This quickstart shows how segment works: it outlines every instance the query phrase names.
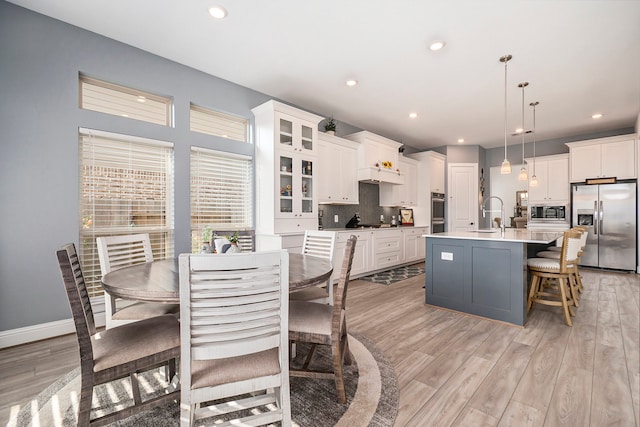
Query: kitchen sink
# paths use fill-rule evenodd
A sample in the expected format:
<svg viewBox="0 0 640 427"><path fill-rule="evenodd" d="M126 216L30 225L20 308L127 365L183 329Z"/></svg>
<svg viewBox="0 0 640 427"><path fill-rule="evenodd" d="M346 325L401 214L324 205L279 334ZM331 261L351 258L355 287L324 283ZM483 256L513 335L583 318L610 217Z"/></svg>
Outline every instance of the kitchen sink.
<svg viewBox="0 0 640 427"><path fill-rule="evenodd" d="M472 230L473 232L484 233L495 233L501 230L497 228L493 229L482 229Z"/></svg>

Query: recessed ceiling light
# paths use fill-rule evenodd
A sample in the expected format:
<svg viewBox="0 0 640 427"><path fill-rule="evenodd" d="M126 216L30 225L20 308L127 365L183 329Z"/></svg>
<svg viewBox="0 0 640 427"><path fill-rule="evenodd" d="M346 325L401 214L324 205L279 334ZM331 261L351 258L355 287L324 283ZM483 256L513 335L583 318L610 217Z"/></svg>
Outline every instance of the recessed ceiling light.
<svg viewBox="0 0 640 427"><path fill-rule="evenodd" d="M441 49L445 46L445 42L443 41L434 41L429 45L429 49L432 51L437 51Z"/></svg>
<svg viewBox="0 0 640 427"><path fill-rule="evenodd" d="M418 116L416 112L411 112L409 115L409 117L413 119L417 117Z"/></svg>
<svg viewBox="0 0 640 427"><path fill-rule="evenodd" d="M346 85L352 87L358 84L358 81L354 79L350 79L346 81Z"/></svg>
<svg viewBox="0 0 640 427"><path fill-rule="evenodd" d="M458 139L457 142L461 144L464 143L464 139L462 138Z"/></svg>
<svg viewBox="0 0 640 427"><path fill-rule="evenodd" d="M592 116L593 119L598 119L604 116L602 115L604 114L598 113L594 114Z"/></svg>
<svg viewBox="0 0 640 427"><path fill-rule="evenodd" d="M218 19L222 19L226 17L227 13L226 9L221 6L214 6L210 8L209 7L209 12L214 18Z"/></svg>

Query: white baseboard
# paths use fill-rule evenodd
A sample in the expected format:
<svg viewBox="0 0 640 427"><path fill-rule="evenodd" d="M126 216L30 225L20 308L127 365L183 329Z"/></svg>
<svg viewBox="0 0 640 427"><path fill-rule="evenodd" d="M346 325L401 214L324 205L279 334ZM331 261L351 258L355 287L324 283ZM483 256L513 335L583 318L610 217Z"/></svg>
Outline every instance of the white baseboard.
<svg viewBox="0 0 640 427"><path fill-rule="evenodd" d="M72 318L50 322L4 331L0 331L0 349L14 346L68 334L75 333L75 326ZM101 327L105 325L104 304L92 304L94 308L102 311L94 313L94 319L96 323L96 327Z"/></svg>

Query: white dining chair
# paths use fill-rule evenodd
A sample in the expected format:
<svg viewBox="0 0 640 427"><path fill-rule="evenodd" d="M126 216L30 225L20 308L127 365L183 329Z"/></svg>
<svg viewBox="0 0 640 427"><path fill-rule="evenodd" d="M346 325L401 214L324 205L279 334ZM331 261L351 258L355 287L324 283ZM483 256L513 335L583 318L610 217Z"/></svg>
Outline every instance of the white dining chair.
<svg viewBox="0 0 640 427"><path fill-rule="evenodd" d="M148 234L127 235L100 237L96 239L101 271L103 275L117 269L154 261L150 239ZM124 301L113 297L104 291L106 328L110 328L139 320L166 314L179 314L179 306L175 304L165 304L161 303Z"/></svg>
<svg viewBox="0 0 640 427"><path fill-rule="evenodd" d="M303 255L313 256L326 259L333 263L336 238L336 232L321 230L306 230L304 238L302 252ZM333 286L333 275L325 285L303 289L292 293L290 297L291 300L308 301L329 304L333 304L334 287Z"/></svg>
<svg viewBox="0 0 640 427"><path fill-rule="evenodd" d="M291 426L288 357L288 328L289 256L285 250L264 252L231 254L223 256L181 254L179 258L181 351L180 357L181 399L180 425L191 426L195 420L222 416L226 421L225 425L262 425L280 421L283 426ZM254 410L267 405L274 406L272 410ZM223 420L215 419L206 422L213 424Z"/></svg>

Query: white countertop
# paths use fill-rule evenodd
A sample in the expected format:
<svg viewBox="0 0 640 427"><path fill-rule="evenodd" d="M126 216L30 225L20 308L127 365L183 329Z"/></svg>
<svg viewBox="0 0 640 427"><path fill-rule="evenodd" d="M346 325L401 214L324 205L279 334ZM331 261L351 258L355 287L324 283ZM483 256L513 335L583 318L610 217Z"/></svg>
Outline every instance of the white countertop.
<svg viewBox="0 0 640 427"><path fill-rule="evenodd" d="M423 237L436 238L463 239L513 242L530 243L549 244L553 242L557 239L562 236L563 232L547 231L538 231L526 229L506 228L504 237L501 236L500 229L493 228L490 233L488 229L477 231L455 231L423 235Z"/></svg>

